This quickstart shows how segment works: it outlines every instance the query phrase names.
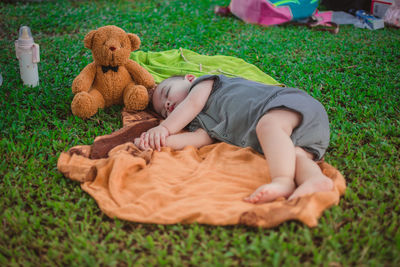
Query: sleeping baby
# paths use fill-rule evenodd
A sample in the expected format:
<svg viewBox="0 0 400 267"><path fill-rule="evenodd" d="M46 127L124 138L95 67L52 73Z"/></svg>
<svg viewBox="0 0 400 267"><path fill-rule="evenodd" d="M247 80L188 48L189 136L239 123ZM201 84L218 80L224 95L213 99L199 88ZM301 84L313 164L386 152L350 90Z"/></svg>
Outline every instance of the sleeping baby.
<svg viewBox="0 0 400 267"><path fill-rule="evenodd" d="M156 112L165 118L159 125L143 133L140 138L135 138L135 143L141 150L152 149L159 150L165 146L175 149L180 149L190 145L198 148L212 143L216 141L221 141L241 147L250 147L264 155L268 164L272 182L262 185L244 200L251 203L260 203L269 202L281 197L293 199L307 194L332 190L333 186L332 180L324 175L316 162L321 160L329 144L330 134L328 117L324 108L320 103L305 92L295 88L290 88L268 85L240 78L230 78L223 75L208 75L197 77L189 74L184 76L175 76L162 81L157 87L153 95L153 106ZM190 132L181 132L186 126Z"/></svg>

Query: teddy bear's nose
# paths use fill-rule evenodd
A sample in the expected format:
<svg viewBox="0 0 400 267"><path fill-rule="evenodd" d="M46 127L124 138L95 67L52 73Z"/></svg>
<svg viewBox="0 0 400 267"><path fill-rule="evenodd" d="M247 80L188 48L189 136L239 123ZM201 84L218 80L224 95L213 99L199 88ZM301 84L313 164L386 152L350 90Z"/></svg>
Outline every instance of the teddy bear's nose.
<svg viewBox="0 0 400 267"><path fill-rule="evenodd" d="M109 49L112 51L115 51L117 49L113 46L112 45Z"/></svg>

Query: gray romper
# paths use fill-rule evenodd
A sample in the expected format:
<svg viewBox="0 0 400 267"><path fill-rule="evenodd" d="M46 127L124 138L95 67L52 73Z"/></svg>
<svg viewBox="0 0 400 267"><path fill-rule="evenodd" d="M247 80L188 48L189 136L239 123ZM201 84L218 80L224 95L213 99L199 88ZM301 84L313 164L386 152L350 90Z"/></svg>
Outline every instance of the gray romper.
<svg viewBox="0 0 400 267"><path fill-rule="evenodd" d="M291 138L295 146L299 146L315 155L314 160L320 160L323 156L329 144L330 134L328 117L324 108L320 103L305 92L295 88L288 88L264 84L240 78L230 78L223 75L205 75L196 79L190 89L202 81L207 80L214 80L213 87L209 97L204 108L189 125L189 130L194 131L199 128L203 129L214 139L242 147L250 146L257 151L262 154L263 152L257 137L256 130L256 126L260 118L270 110L276 108L284 108L298 112L302 115L302 120L299 126L294 129Z"/></svg>

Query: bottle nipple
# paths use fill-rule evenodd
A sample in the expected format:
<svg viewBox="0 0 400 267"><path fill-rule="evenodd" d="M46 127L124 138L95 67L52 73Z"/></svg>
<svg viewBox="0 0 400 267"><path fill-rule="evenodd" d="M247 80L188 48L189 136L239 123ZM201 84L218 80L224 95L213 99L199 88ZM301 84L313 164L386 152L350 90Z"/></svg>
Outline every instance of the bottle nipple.
<svg viewBox="0 0 400 267"><path fill-rule="evenodd" d="M30 28L27 26L22 26L19 31L19 39L23 39L25 40L32 39L32 36Z"/></svg>
<svg viewBox="0 0 400 267"><path fill-rule="evenodd" d="M31 47L34 43L34 42L30 28L27 26L22 26L19 30L19 37L17 41L18 46L25 49L31 48Z"/></svg>

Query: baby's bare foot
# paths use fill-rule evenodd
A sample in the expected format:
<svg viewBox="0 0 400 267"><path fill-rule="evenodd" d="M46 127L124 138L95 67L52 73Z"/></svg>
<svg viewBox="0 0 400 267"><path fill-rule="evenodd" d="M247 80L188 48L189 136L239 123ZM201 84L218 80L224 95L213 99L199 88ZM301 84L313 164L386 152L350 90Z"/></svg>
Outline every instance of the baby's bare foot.
<svg viewBox="0 0 400 267"><path fill-rule="evenodd" d="M289 200L300 197L305 195L310 194L317 192L322 192L331 191L333 188L333 181L329 178L324 175L321 174L321 176L311 178L306 181L297 188L289 198Z"/></svg>
<svg viewBox="0 0 400 267"><path fill-rule="evenodd" d="M273 179L275 180L271 183L262 185L252 194L248 197L245 198L244 201L252 203L256 203L260 204L261 203L270 202L280 197L287 197L291 195L295 187L294 182L283 181L278 179L277 180Z"/></svg>

